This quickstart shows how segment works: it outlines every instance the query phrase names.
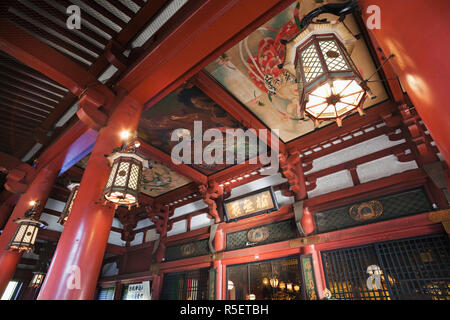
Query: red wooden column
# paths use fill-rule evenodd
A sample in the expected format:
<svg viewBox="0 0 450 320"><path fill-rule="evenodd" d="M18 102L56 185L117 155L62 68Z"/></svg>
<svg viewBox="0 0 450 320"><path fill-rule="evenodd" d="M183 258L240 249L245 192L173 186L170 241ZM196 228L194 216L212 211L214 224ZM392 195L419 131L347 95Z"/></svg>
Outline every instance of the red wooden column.
<svg viewBox="0 0 450 320"><path fill-rule="evenodd" d="M219 300L224 300L225 298L226 297L222 297L222 288L224 284L223 281L223 268L222 261L220 260L214 260L213 262L213 266L216 270L216 299ZM214 240L214 246L216 251L218 252L222 252L225 248L224 234L222 229L218 228Z"/></svg>
<svg viewBox="0 0 450 320"><path fill-rule="evenodd" d="M322 270L321 261L319 254L321 253L316 250L314 245L307 245L302 248L302 254L311 254L312 256L314 272L315 281L316 281L317 292L319 299L323 299L323 291L325 288L325 280L322 275L321 268Z"/></svg>
<svg viewBox="0 0 450 320"><path fill-rule="evenodd" d="M109 119L107 126L100 129L99 133L81 182L78 193L67 222L61 236L52 261L41 289L38 299L43 300L64 300L93 299L113 219L115 208L111 205L103 205L100 199L110 171L110 167L105 156L112 153L113 148L121 146L121 142L119 133L123 130L136 130L143 107L128 96L121 100L117 97L118 106Z"/></svg>
<svg viewBox="0 0 450 320"><path fill-rule="evenodd" d="M7 200L3 202L3 203L0 207L0 230L2 230L6 224L15 207L17 203L20 198L20 194L12 194Z"/></svg>
<svg viewBox="0 0 450 320"><path fill-rule="evenodd" d="M396 55L391 61L393 68L398 75L403 86L446 161L450 163L450 109L448 105L448 76L450 72L450 61L444 52L450 52L450 44L447 40L450 27L450 0L436 0L432 1L422 0L395 1L379 0L359 0L360 7L365 21L373 22L376 14L372 9L379 11L380 21L380 29L369 30L375 37L386 57L392 54Z"/></svg>
<svg viewBox="0 0 450 320"><path fill-rule="evenodd" d="M54 161L39 171L25 193L21 196L4 229L0 237L0 296L4 291L8 283L16 270L17 265L22 255L23 254L16 250L11 251L7 250L7 246L17 227L17 224L13 220L23 217L25 213L30 207L29 202L33 200L41 200L41 208L44 206L47 199L54 184L61 166L59 162L57 163Z"/></svg>

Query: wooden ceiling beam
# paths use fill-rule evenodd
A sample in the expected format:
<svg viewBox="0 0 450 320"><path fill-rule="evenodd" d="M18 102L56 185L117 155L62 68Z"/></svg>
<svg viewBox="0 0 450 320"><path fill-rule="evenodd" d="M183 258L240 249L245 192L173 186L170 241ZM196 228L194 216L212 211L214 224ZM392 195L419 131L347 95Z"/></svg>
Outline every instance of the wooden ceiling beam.
<svg viewBox="0 0 450 320"><path fill-rule="evenodd" d="M15 24L28 31L25 31L35 35L37 39L40 37L74 54L91 63L95 62L95 57L92 55L80 49L76 46L64 41L50 33L39 27L16 15L9 13L7 18ZM74 58L69 55L65 53L59 52L63 55L69 60ZM78 63L88 65L84 61L76 60Z"/></svg>
<svg viewBox="0 0 450 320"><path fill-rule="evenodd" d="M104 7L97 3L93 0L82 0L85 4L106 18L118 26L122 29L126 26L126 22L114 14L109 11Z"/></svg>
<svg viewBox="0 0 450 320"><path fill-rule="evenodd" d="M33 3L38 7L41 8L51 15L56 19L61 22L65 24L67 20L67 15L62 13L56 9L52 6L41 0L28 0ZM90 38L94 40L105 47L108 41L105 37L104 37L86 27L79 28L81 29L72 30L71 29L72 33L81 33ZM83 13L83 20L84 18L84 11Z"/></svg>
<svg viewBox="0 0 450 320"><path fill-rule="evenodd" d="M71 32L66 26L65 28L61 27L44 16L34 9L35 8L28 7L19 2L13 2L12 6L20 11L21 11L27 15L32 19L37 16L39 17L39 23L44 25L50 29L55 31L62 36L70 40L78 45L83 47L100 56L103 50L97 46L87 41L83 38L79 36L77 32Z"/></svg>
<svg viewBox="0 0 450 320"><path fill-rule="evenodd" d="M32 110L26 109L27 106L20 103L4 96L0 92L0 111L12 114L15 117L23 117L27 119L27 120L39 122L39 123L46 118L47 114L39 110ZM14 113L14 109L18 111L17 113Z"/></svg>
<svg viewBox="0 0 450 320"><path fill-rule="evenodd" d="M69 90L76 95L79 95L88 85L92 85L98 83L97 79L78 64L69 59L64 55L34 37L16 26L8 20L0 18L0 49L18 60L41 73Z"/></svg>
<svg viewBox="0 0 450 320"><path fill-rule="evenodd" d="M83 18L81 22L83 25L83 20L91 24L105 33L112 37L117 33L116 31L99 20L93 16L88 12L85 9L83 12ZM65 0L52 0L51 2L53 6L52 2L56 3L63 7L64 9L74 4L72 2Z"/></svg>
<svg viewBox="0 0 450 320"><path fill-rule="evenodd" d="M48 102L44 99L36 97L34 97L28 93L24 91L22 91L9 85L4 85L4 84L0 86L0 91L2 92L13 99L18 98L24 101L33 105L38 109L50 112L54 109L56 105Z"/></svg>
<svg viewBox="0 0 450 320"><path fill-rule="evenodd" d="M115 0L106 0L106 2L117 9L130 18L132 18L133 17L135 13L130 9L119 1Z"/></svg>
<svg viewBox="0 0 450 320"><path fill-rule="evenodd" d="M42 103L49 104L54 108L58 104L61 97L50 96L46 91L38 90L32 87L31 88L28 86L16 81L7 80L0 76L0 86L8 88L12 91L17 91L24 95L26 95L34 99L38 99L38 101Z"/></svg>

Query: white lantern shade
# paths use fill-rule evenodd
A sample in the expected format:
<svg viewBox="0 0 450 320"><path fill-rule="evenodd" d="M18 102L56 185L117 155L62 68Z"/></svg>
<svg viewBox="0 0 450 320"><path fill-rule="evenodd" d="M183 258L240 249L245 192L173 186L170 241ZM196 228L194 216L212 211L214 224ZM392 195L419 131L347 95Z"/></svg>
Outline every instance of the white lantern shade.
<svg viewBox="0 0 450 320"><path fill-rule="evenodd" d="M78 190L80 185L79 183L75 183L68 186L71 190L71 192L64 208L58 221L61 225L64 225L68 218L71 210L73 206L74 201L78 193Z"/></svg>
<svg viewBox="0 0 450 320"><path fill-rule="evenodd" d="M126 205L130 207L138 204L138 200L139 196L142 177L142 171L145 164L146 160L139 156L133 153L119 152L108 157L112 167L110 174L103 192L104 197L109 201L117 205Z"/></svg>
<svg viewBox="0 0 450 320"><path fill-rule="evenodd" d="M313 120L316 126L322 121L335 121L340 127L344 117L357 110L363 116L362 107L368 92L370 91L352 60L350 54L353 49L356 40L341 23L325 23L323 24L312 24L287 44L284 68L297 78L300 101L298 111L299 118L306 116Z"/></svg>
<svg viewBox="0 0 450 320"><path fill-rule="evenodd" d="M8 249L13 250L26 251L29 252L34 249L34 245L37 235L39 228L43 228L46 227L46 223L30 218L25 218L21 219L18 219L14 221L19 224L11 240L8 245Z"/></svg>

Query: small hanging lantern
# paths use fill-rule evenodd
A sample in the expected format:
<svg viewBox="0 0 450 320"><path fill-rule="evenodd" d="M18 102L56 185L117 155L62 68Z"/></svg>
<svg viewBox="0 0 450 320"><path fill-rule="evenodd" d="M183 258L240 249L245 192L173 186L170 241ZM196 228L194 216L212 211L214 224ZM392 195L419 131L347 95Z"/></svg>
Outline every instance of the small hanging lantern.
<svg viewBox="0 0 450 320"><path fill-rule="evenodd" d="M313 120L316 127L323 121L334 121L341 127L343 118L357 110L360 115L364 115L363 105L367 95L372 95L370 90L351 58L350 55L355 45L356 39L342 23L336 22L326 23L312 23L286 44L286 52L284 69L297 78L299 97L300 101L298 112L300 118L308 117Z"/></svg>
<svg viewBox="0 0 450 320"><path fill-rule="evenodd" d="M271 287L275 288L278 287L279 280L275 277L270 279L270 283Z"/></svg>
<svg viewBox="0 0 450 320"><path fill-rule="evenodd" d="M136 139L136 134L126 136L128 135L120 134L127 140L119 150L114 150L112 155L107 157L112 168L103 193L104 198L117 206L122 205L126 205L129 209L133 206L139 206L139 197L143 167L147 165L147 160L136 154L136 148L138 148L140 144Z"/></svg>
<svg viewBox="0 0 450 320"><path fill-rule="evenodd" d="M43 282L44 278L46 274L42 272L33 272L33 277L29 285L29 287L37 288L41 286Z"/></svg>
<svg viewBox="0 0 450 320"><path fill-rule="evenodd" d="M78 183L71 183L68 187L71 191L71 192L64 208L57 222L64 226L67 220L73 205L75 199L77 195L80 184Z"/></svg>
<svg viewBox="0 0 450 320"><path fill-rule="evenodd" d="M34 218L40 204L40 201L31 201L30 203L31 209L27 210L24 218L20 218L13 221L19 224L11 240L8 245L9 250L19 250L20 252L24 251L28 252L33 251L35 242L39 228L47 228L47 223L38 220Z"/></svg>

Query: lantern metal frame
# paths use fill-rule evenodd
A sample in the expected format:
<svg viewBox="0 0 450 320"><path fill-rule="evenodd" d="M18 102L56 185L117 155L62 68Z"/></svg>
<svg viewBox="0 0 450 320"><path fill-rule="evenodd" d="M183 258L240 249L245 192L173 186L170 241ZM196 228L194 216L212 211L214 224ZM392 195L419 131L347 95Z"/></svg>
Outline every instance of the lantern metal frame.
<svg viewBox="0 0 450 320"><path fill-rule="evenodd" d="M15 250L30 252L34 250L34 246L38 231L41 228L45 229L48 225L46 222L41 221L34 218L40 204L40 201L36 201L33 207L26 212L24 218L19 218L14 220L15 223L18 223L16 230L8 245L8 250Z"/></svg>
<svg viewBox="0 0 450 320"><path fill-rule="evenodd" d="M374 97L350 56L356 41L355 37L339 22L331 22L329 23L312 23L286 44L285 70L297 78L299 97L298 114L300 119L307 117L314 121L315 128L323 121L335 121L340 127L344 118L356 111L364 116L363 105L368 95ZM333 92L333 85L336 81L347 81L347 85L341 92L345 91L350 86L356 90L347 95ZM315 97L322 102L312 106L307 106L310 95L321 89L326 91L327 84L329 97L317 96ZM308 109L325 105L320 113L316 114ZM355 102L351 103L340 99L355 96ZM338 110L337 104L346 105ZM325 114L328 109L334 111Z"/></svg>
<svg viewBox="0 0 450 320"><path fill-rule="evenodd" d="M31 281L30 282L29 287L36 288L40 287L41 286L46 275L46 273L40 271L37 271L33 272L33 277Z"/></svg>
<svg viewBox="0 0 450 320"><path fill-rule="evenodd" d="M143 176L143 167L147 165L147 160L136 154L136 148L140 145L136 138L135 132L129 140L123 144L119 150L115 150L114 153L107 157L111 167L111 170L105 187L102 193L102 197L105 199L105 203L108 201L115 204L116 208L120 205L127 205L129 210L133 206L139 206L139 197Z"/></svg>
<svg viewBox="0 0 450 320"><path fill-rule="evenodd" d="M79 190L80 183L71 183L68 187L71 191L71 192L63 210L57 222L62 225L64 226L67 220L71 210L73 206L74 201L78 193L78 188Z"/></svg>

